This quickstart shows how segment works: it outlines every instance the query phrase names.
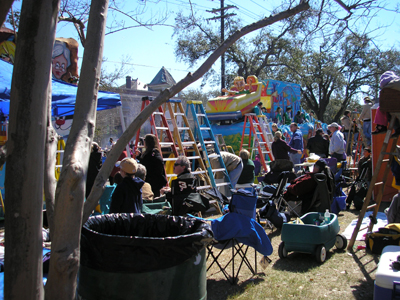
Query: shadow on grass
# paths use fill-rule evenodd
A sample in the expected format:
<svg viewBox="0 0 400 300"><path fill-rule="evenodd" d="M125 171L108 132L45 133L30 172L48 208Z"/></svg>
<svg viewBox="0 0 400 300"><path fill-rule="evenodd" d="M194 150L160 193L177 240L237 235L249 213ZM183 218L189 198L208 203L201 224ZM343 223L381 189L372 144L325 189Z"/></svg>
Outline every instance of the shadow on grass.
<svg viewBox="0 0 400 300"><path fill-rule="evenodd" d="M265 282L263 278L256 277L252 277L245 281L244 281L237 285L231 285L227 280L223 280L207 279L207 300L225 300L229 297L233 295L240 295L246 292L249 287L256 285L262 282ZM263 275L263 273L257 273L257 275Z"/></svg>
<svg viewBox="0 0 400 300"><path fill-rule="evenodd" d="M366 269L367 265L373 263L377 266L379 261L378 256L370 254L366 252L360 255L360 254L354 252L350 252L354 260L359 267L365 279L364 281L360 280L359 282L360 284L356 286L352 286L355 299L373 299L373 288L370 287L374 285L374 280L371 276L372 273L376 271L376 267L370 268L370 270ZM364 258L365 262L361 262Z"/></svg>
<svg viewBox="0 0 400 300"><path fill-rule="evenodd" d="M317 262L315 254L302 253L296 252L290 252L286 258L282 259L280 258L274 263L273 268L279 270L297 273L298 272L303 273L315 268L321 266L321 264ZM329 260L332 257L333 253L327 252L327 254L325 262Z"/></svg>

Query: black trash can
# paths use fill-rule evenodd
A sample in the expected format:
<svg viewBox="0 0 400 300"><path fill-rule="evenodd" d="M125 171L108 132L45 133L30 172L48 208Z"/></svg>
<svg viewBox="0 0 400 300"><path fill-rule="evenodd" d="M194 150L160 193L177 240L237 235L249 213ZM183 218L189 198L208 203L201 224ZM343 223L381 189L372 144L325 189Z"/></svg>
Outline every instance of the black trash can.
<svg viewBox="0 0 400 300"><path fill-rule="evenodd" d="M198 219L173 216L141 214L109 214L90 218L83 227L81 238L81 256L78 277L77 298L82 300L119 299L207 299L206 280L206 266L205 247L212 239L213 235L210 225Z"/></svg>

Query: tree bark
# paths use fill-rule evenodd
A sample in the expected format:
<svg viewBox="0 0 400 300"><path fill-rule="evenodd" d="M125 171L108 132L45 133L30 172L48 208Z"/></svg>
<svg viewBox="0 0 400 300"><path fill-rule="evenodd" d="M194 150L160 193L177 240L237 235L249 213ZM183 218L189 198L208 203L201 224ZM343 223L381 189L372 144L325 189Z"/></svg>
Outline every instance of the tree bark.
<svg viewBox="0 0 400 300"><path fill-rule="evenodd" d="M0 27L3 25L7 17L8 13L10 10L14 1L15 0L3 0L1 1L0 2Z"/></svg>
<svg viewBox="0 0 400 300"><path fill-rule="evenodd" d="M238 40L245 35L249 33L287 18L309 9L308 2L301 1L300 4L290 9L264 19L244 27L237 31L224 41L193 74L189 73L186 77L170 88L163 91L146 107L130 125L118 140L110 152L97 177L91 192L84 206L83 218L83 222L86 222L92 212L95 208L103 192L107 178L116 162L120 154L131 139L140 127L150 116L156 109L183 89L203 76L223 53Z"/></svg>
<svg viewBox="0 0 400 300"><path fill-rule="evenodd" d="M100 78L106 20L108 4L108 0L98 0L91 3L86 42L77 94L74 119L64 152L63 168L57 185L55 209L54 214L55 224L52 241L52 253L48 281L46 285L46 299L74 299L75 294L79 259L80 234L82 225L82 215L90 148L94 133L97 104L97 96Z"/></svg>
<svg viewBox="0 0 400 300"><path fill-rule="evenodd" d="M5 264L4 299L43 299L42 264L42 214L43 192L44 151L46 130L47 104L51 90L51 58L54 41L59 1L45 0L25 0L22 5L18 45L14 67L12 82L10 108L10 118L6 176L5 183L5 226L7 233L5 237Z"/></svg>
<svg viewBox="0 0 400 300"><path fill-rule="evenodd" d="M46 206L46 212L48 223L50 235L50 240L52 236L54 229L54 216L55 194L57 183L55 176L56 160L56 153L58 141L58 135L55 129L53 128L51 120L52 113L51 112L51 93L49 96L47 121L47 125L45 151L45 160L44 183L44 190Z"/></svg>

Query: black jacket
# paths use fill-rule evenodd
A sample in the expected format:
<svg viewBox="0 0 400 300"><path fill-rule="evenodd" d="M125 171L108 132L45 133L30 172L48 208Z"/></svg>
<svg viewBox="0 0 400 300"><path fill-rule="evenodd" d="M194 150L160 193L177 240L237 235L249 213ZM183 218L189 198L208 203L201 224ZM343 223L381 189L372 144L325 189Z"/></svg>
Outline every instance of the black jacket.
<svg viewBox="0 0 400 300"><path fill-rule="evenodd" d="M164 166L163 159L158 149L153 149L150 153L144 154L146 155L142 154L137 157L140 163L144 165L147 169L147 173L145 181L150 184L155 197L160 196L160 189L165 186L167 182L167 178L166 178Z"/></svg>
<svg viewBox="0 0 400 300"><path fill-rule="evenodd" d="M142 193L141 189L144 183L142 179L135 177L130 177L128 176L123 178L123 180L115 189L112 198L110 209L109 213L141 213L143 201L142 200Z"/></svg>
<svg viewBox="0 0 400 300"><path fill-rule="evenodd" d="M328 157L329 151L329 141L325 139L320 135L316 135L308 140L307 145L307 149L309 149L310 153L314 153L318 155L322 155L321 154L325 155L325 157Z"/></svg>

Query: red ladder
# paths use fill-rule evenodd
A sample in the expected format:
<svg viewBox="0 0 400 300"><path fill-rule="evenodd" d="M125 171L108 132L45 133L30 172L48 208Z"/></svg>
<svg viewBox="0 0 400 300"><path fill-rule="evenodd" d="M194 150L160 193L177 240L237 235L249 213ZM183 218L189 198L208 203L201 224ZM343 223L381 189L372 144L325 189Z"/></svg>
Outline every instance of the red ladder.
<svg viewBox="0 0 400 300"><path fill-rule="evenodd" d="M270 149L269 149L267 141L260 124L258 121L257 117L254 113L245 114L243 130L241 140L240 151L243 147L243 142L246 128L250 129L248 134L249 138L248 145L249 152L251 153L255 150L257 150L259 154L261 163L266 173L268 170L267 165L265 159L265 154L268 154L269 160L273 162L273 157ZM252 136L254 136L253 147L251 146L251 142ZM249 126L247 126L247 121L249 122ZM261 142L260 140L261 137Z"/></svg>
<svg viewBox="0 0 400 300"><path fill-rule="evenodd" d="M165 116L165 113L161 105L150 117L151 133L155 135L159 141L158 146L160 154L162 154L162 147L171 147L174 154L177 158L179 155L176 146L174 142L173 136L169 128L167 120ZM142 102L141 111L147 106L149 105L152 99L146 96L142 98ZM136 135L135 144L135 148L138 147L139 140L140 136L140 128L139 128ZM161 123L160 126L156 126L155 117L157 115L159 115L161 119ZM169 142L162 141L162 134L164 130L169 140ZM160 131L160 134L157 132ZM161 141L160 139L161 136Z"/></svg>

